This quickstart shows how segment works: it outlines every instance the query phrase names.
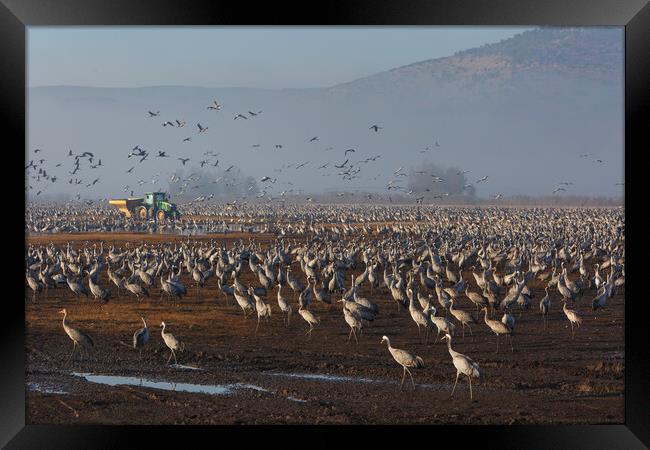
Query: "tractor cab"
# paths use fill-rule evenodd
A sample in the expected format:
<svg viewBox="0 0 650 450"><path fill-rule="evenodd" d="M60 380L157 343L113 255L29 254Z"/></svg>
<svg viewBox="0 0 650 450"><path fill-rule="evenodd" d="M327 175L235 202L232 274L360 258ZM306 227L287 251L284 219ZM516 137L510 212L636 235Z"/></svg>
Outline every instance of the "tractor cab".
<svg viewBox="0 0 650 450"><path fill-rule="evenodd" d="M150 193L145 193L145 196L144 203L149 206L155 206L160 204L160 202L165 201L165 193L161 192L148 192Z"/></svg>

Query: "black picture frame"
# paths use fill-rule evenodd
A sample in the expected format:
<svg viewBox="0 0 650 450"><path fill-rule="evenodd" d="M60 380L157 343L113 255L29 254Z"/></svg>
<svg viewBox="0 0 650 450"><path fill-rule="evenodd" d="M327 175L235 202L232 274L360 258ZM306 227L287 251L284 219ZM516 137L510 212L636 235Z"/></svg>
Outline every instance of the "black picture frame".
<svg viewBox="0 0 650 450"><path fill-rule="evenodd" d="M402 2L386 0L356 0L316 3L289 3L261 2L253 7L248 2L155 0L126 1L70 0L0 0L0 31L3 61L0 89L2 124L6 136L16 137L15 147L25 144L25 61L26 27L40 25L518 25L577 26L608 25L625 26L625 167L648 148L647 113L650 108L650 5L647 0L582 0L578 1L492 0L456 0L452 2L417 0ZM255 434L248 428L199 427L25 426L25 407L24 306L21 293L4 295L1 346L3 382L0 386L0 444L12 448L113 448L127 445L137 435L144 436L150 447L157 441L170 445L173 440L186 443L200 438L213 439L227 431L240 448L247 448L249 440L280 441L287 446L293 445L338 446L343 442L369 446L371 441L388 443L390 437L413 440L402 445L440 445L448 439L448 445L462 435L466 442L502 448L589 448L626 449L647 448L650 442L650 420L647 385L650 376L647 339L643 327L645 298L634 299L639 279L632 278L626 285L628 299L639 301L626 301L625 400L625 425L473 427L375 427L371 429L293 427L289 430L269 427L255 427ZM18 234L19 215L25 211L24 197L6 192L7 234L14 225ZM21 265L14 262L4 272L9 279L24 279ZM8 242L15 251L13 262L24 256L24 241ZM640 266L640 249L628 246L625 256ZM635 182L630 175L625 197L627 205ZM21 190L24 184L6 179L6 185ZM633 222L632 242L642 238ZM20 178L21 170L16 169L6 176ZM629 239L630 224L627 219L626 234ZM6 153L17 153L7 146Z"/></svg>

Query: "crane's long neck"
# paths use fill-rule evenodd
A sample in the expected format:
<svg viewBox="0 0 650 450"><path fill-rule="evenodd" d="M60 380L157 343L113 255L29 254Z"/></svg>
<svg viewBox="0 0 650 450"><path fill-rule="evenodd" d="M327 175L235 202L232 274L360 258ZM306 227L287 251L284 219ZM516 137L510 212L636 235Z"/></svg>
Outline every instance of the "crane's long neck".
<svg viewBox="0 0 650 450"><path fill-rule="evenodd" d="M144 326L144 328L147 328L147 326L146 322L144 318L141 318L143 322Z"/></svg>
<svg viewBox="0 0 650 450"><path fill-rule="evenodd" d="M445 340L447 341L447 345L449 353L453 356L454 352L455 353L451 346L451 337L449 337Z"/></svg>

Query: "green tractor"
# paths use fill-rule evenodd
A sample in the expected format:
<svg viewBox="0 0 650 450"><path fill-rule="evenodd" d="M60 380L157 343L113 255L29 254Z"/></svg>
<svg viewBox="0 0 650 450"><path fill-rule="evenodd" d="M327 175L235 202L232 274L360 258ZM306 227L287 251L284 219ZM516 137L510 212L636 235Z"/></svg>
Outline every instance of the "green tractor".
<svg viewBox="0 0 650 450"><path fill-rule="evenodd" d="M140 198L118 199L108 201L128 217L133 217L144 220L153 218L159 223L163 223L168 219L177 219L181 217L176 205L168 201L164 192L150 192L145 194L144 199Z"/></svg>

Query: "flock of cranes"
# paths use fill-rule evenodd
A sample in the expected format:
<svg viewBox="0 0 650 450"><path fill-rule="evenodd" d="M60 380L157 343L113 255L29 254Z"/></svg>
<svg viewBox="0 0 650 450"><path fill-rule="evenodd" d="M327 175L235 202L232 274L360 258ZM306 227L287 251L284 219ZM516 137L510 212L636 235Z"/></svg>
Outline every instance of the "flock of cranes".
<svg viewBox="0 0 650 450"><path fill-rule="evenodd" d="M307 231L292 238L279 233L266 247L255 241L234 240L229 248L217 240L194 240L104 248L104 242L79 246L29 245L26 250L26 280L35 303L51 289L68 288L73 298L103 306L118 299L123 292L139 303L144 297L153 302L169 300L169 309L181 303L188 292L196 291L198 297L225 297L233 307L241 309L243 319L257 315L256 335L263 325L272 330L272 289L276 289L276 304L286 328L295 309L306 325L308 340L319 326L322 314L339 314L349 330L347 341L358 340L384 308L398 308L397 320L412 320L426 346L430 332L445 340L457 374L452 395L461 374L467 376L472 399L472 378L479 378L479 363L452 349L452 337L459 334L464 342L466 327L474 343L482 314L487 336L494 335L497 355L500 337L505 337L513 353L517 313L538 309L543 325L554 311L552 299L563 301L562 313L571 327L571 338L587 312L583 297L588 296L592 313L599 315L616 289L624 288L624 216L614 209L568 211L549 209L456 209L453 214L394 208L393 217L411 214L414 221L369 227L379 214L377 209L356 207L356 222L340 223L347 210L338 209L339 224L320 228L314 218L318 214L306 208L299 213L313 218L302 222ZM400 335L382 338L394 360L403 368L402 386L407 372L415 388L411 369L424 368L424 359L407 350L391 347L391 340L400 341ZM73 342L72 357L77 346L93 347L91 336L67 324L67 311L63 309L63 329ZM161 336L170 353L167 363L186 347L161 323ZM133 348L141 353L150 339L145 317L141 317L144 326L133 335ZM546 292L536 308L533 302L536 288ZM345 234L332 228L352 227L355 233ZM99 277L105 273L108 287ZM365 297L360 294L361 287L367 288ZM334 213L329 210L317 212L324 215ZM247 273L250 284L242 280ZM498 313L501 319L489 318Z"/></svg>

